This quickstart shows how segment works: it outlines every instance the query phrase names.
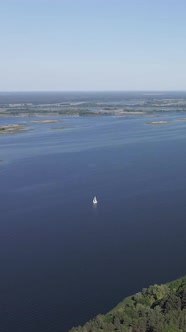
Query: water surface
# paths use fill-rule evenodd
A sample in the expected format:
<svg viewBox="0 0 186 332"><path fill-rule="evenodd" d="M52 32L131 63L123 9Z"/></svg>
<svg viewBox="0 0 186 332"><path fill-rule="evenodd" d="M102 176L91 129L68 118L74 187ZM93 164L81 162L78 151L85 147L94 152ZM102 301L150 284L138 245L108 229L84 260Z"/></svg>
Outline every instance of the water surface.
<svg viewBox="0 0 186 332"><path fill-rule="evenodd" d="M133 293L150 284L165 282L185 274L186 270L184 264L186 256L186 206L185 202L186 192L186 157L185 153L186 131L186 121L177 121L186 114L162 113L160 117L156 114L117 117L60 117L66 129L52 129L62 124L30 124L30 131L14 135L0 135L0 142L0 208L1 212L0 231L0 258L1 266L0 283L1 331L28 332L66 332L74 325L82 324L99 313L105 313L126 296ZM158 120L171 121L164 125L151 125L146 123ZM92 199L95 194L98 200L97 208L92 205ZM1 120L15 123L15 117ZM17 117L17 123L29 120Z"/></svg>

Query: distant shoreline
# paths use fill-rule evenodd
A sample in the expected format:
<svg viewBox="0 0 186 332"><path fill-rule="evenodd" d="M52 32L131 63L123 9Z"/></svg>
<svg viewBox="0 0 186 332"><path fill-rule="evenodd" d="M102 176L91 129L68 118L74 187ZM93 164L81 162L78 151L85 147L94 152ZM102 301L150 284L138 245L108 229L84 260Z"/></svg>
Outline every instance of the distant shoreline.
<svg viewBox="0 0 186 332"><path fill-rule="evenodd" d="M82 110L69 110L71 111L65 110L66 111L60 110L38 110L37 108L34 110L29 111L19 109L5 110L2 111L0 107L0 117L33 117L54 116L76 116L74 115L81 116L122 116L131 115L129 116L136 115L155 114L182 113L186 113L186 109L184 110L176 109L178 110L171 110L167 111L163 110L131 110L124 110L120 109L116 110L105 110L103 109L94 111L86 110L80 109ZM55 122L56 120L52 121Z"/></svg>

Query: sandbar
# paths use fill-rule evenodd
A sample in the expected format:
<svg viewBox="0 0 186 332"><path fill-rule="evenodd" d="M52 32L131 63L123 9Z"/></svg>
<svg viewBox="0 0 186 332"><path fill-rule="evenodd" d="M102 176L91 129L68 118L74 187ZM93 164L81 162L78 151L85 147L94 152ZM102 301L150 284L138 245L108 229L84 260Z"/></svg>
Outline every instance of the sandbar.
<svg viewBox="0 0 186 332"><path fill-rule="evenodd" d="M171 122L169 121L151 121L153 122L149 122L146 124L156 125L167 124Z"/></svg>
<svg viewBox="0 0 186 332"><path fill-rule="evenodd" d="M24 131L25 125L26 124L10 124L8 125L4 125L0 126L0 134L12 133L16 133Z"/></svg>
<svg viewBox="0 0 186 332"><path fill-rule="evenodd" d="M49 120L35 120L29 121L32 123L55 123L62 122L62 120L56 120L53 119Z"/></svg>

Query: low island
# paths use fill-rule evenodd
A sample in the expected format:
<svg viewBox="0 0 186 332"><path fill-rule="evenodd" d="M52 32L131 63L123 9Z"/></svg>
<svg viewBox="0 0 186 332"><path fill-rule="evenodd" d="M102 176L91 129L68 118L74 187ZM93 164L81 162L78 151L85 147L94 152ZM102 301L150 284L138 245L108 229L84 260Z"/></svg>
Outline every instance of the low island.
<svg viewBox="0 0 186 332"><path fill-rule="evenodd" d="M140 292L125 299L112 310L105 315L99 315L94 319L88 322L82 327L75 327L70 330L70 332L112 332L116 331L121 332L186 332L186 276L163 285L156 285L145 288Z"/></svg>
<svg viewBox="0 0 186 332"><path fill-rule="evenodd" d="M49 119L45 120L46 119L42 120L32 120L31 123L55 123L62 122L62 120L55 119L57 120L53 119Z"/></svg>
<svg viewBox="0 0 186 332"><path fill-rule="evenodd" d="M17 133L21 132L25 130L25 125L23 124L7 124L9 125L4 125L0 126L0 134L10 134Z"/></svg>
<svg viewBox="0 0 186 332"><path fill-rule="evenodd" d="M154 125L159 125L171 123L168 121L159 120L161 121L152 121L147 123L147 124Z"/></svg>

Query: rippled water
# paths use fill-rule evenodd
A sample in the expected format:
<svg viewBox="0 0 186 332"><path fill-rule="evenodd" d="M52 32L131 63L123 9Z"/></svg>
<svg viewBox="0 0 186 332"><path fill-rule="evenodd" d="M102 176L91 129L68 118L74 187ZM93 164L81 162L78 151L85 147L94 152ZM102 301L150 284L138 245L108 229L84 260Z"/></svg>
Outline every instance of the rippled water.
<svg viewBox="0 0 186 332"><path fill-rule="evenodd" d="M2 332L47 332L67 332L72 326L81 324L99 313L105 313L126 296L152 283L165 282L186 273L185 263L186 253L186 202L186 156L185 152L186 134L186 121L177 119L186 116L185 112L181 114L171 113L117 117L63 117L65 129L53 129L61 124L29 124L30 131L14 135L0 135L0 209L1 213L0 226L0 260L1 264L0 283L0 324ZM151 125L146 123L159 120L167 120L171 122L163 125ZM92 199L95 194L98 199L98 207L92 207ZM33 120L25 118L16 118L17 123ZM15 118L2 119L0 123L4 121L15 122Z"/></svg>

